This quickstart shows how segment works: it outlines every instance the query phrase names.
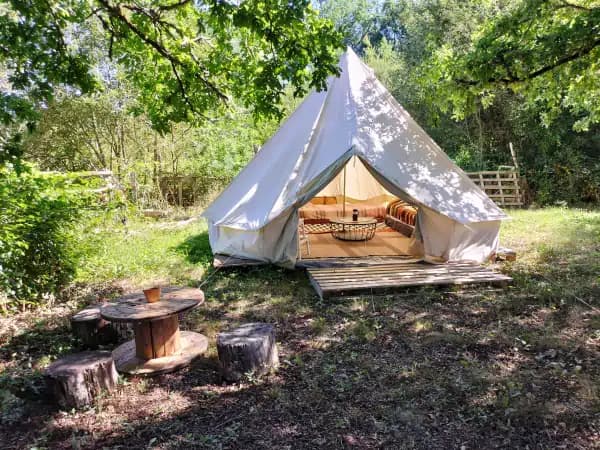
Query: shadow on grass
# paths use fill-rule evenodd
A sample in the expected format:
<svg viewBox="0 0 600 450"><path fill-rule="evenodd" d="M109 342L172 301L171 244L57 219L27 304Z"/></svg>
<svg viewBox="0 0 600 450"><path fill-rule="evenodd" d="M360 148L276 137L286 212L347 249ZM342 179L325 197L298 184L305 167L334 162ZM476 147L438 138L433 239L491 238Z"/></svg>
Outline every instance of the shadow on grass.
<svg viewBox="0 0 600 450"><path fill-rule="evenodd" d="M420 289L397 295L321 302L311 290L302 272L272 268L253 268L219 273L206 284L207 303L190 314L190 329L208 334L212 346L209 354L186 369L143 382L133 379L120 386L116 394L100 399L94 408L122 419L123 424L107 426L106 417L101 414L86 422L85 412L61 417L47 433L38 425L39 445L58 448L77 445L81 448L146 448L150 446L175 449L198 448L402 448L510 447L549 448L570 444L584 448L592 442L596 407L595 394L580 393L581 386L594 385L593 355L558 350L556 354L536 359L536 351L527 350L511 338L512 327L498 328L512 317L498 317L490 311L509 294L496 290L494 300L466 300L456 295L445 296L438 290ZM276 374L226 387L219 382L217 357L214 351L214 332L256 319L276 324L282 365ZM543 333L543 323L522 324L532 333ZM35 423L46 424L53 416L38 415ZM576 358L584 360L582 373L575 371Z"/></svg>
<svg viewBox="0 0 600 450"><path fill-rule="evenodd" d="M149 380L127 380L115 394L100 399L95 406L97 412L110 411L88 420L87 412L57 415L40 412L28 423L20 424L19 433L10 430L16 448L33 443L50 448L148 447L175 448L399 448L554 448L558 447L589 448L597 441L600 405L598 358L598 317L576 302L564 300L569 291L588 299L595 291L598 220L585 218L580 224L569 224L560 242L541 250L533 263L506 265L507 272L518 275L512 288L501 290L418 289L387 296L365 296L319 301L302 271L289 271L271 266L213 272L214 276L205 278L206 303L186 316L186 328L206 334L211 342L207 357L178 372ZM238 385L222 386L219 380L215 333L251 320L275 323L282 364L278 372L261 380L249 380ZM205 232L188 239L176 248L193 264L210 264L211 254Z"/></svg>
<svg viewBox="0 0 600 450"><path fill-rule="evenodd" d="M46 364L63 355L79 350L80 344L72 335L69 328L63 325L50 327L43 321L39 321L35 326L11 338L0 346L0 361L12 361L14 365L8 365L4 371L0 371L0 392L8 391L20 398L32 400L47 399L41 370ZM35 408L40 405L28 405Z"/></svg>
<svg viewBox="0 0 600 450"><path fill-rule="evenodd" d="M175 251L185 256L188 262L195 264L200 264L204 266L207 266L211 264L213 257L209 242L208 233L206 231L197 235L191 236L175 247Z"/></svg>

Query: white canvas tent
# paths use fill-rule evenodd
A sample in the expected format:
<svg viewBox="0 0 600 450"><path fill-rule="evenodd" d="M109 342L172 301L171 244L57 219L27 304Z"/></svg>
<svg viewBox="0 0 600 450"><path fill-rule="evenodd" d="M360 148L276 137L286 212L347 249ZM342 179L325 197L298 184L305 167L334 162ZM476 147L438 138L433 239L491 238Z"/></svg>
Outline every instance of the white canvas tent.
<svg viewBox="0 0 600 450"><path fill-rule="evenodd" d="M381 189L419 206L414 239L422 242L423 256L445 261L464 260L484 261L496 250L501 220L507 217L439 147L396 101L352 50L348 49L340 59L341 76L329 79L327 91L314 92L307 97L247 166L203 213L209 223L209 238L213 252L293 266L297 258L298 209L318 193L339 187L339 174L349 161L347 178L353 181L350 196L358 198L372 195L375 181Z"/></svg>

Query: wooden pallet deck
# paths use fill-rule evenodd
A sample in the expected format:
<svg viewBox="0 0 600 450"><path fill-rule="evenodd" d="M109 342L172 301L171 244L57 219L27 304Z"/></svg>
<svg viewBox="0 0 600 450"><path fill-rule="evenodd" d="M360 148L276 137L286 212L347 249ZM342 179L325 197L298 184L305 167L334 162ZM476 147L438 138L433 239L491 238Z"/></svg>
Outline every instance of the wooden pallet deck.
<svg viewBox="0 0 600 450"><path fill-rule="evenodd" d="M464 262L435 265L421 262L410 264L389 264L360 267L308 268L307 273L311 283L321 298L366 292L378 293L392 289L431 285L448 285L486 283L505 286L512 280L510 277L493 271L475 263Z"/></svg>

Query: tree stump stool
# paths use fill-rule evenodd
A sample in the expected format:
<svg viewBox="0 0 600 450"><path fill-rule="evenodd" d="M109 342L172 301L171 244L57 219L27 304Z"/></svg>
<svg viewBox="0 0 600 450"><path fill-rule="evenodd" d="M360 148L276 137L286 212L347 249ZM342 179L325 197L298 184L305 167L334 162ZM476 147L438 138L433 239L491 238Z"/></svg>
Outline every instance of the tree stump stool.
<svg viewBox="0 0 600 450"><path fill-rule="evenodd" d="M221 368L221 375L226 381L233 382L238 381L248 374L260 376L278 366L278 354L275 337L275 331L273 325L262 323L249 323L231 331L219 333L217 337L217 347Z"/></svg>
<svg viewBox="0 0 600 450"><path fill-rule="evenodd" d="M45 375L46 386L57 402L63 409L78 408L91 404L94 400L103 390L112 391L116 385L118 376L111 352L107 351L86 351L65 356L51 364L46 370Z"/></svg>
<svg viewBox="0 0 600 450"><path fill-rule="evenodd" d="M91 305L80 311L71 317L71 326L73 334L82 341L83 345L87 348L96 349L101 345L113 344L118 342L119 338L119 332L112 325L109 321L103 319L100 314L100 305Z"/></svg>

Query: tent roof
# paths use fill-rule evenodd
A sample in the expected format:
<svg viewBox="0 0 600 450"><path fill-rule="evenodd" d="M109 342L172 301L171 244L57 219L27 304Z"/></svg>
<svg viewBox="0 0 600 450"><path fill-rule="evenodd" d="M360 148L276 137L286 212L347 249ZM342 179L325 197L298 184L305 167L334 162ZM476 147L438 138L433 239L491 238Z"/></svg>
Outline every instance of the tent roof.
<svg viewBox="0 0 600 450"><path fill-rule="evenodd" d="M317 183L322 189L332 178L331 168L340 166L355 154L385 183L388 190L392 186L416 202L463 224L504 219L507 217L441 149L411 117L376 78L372 70L349 48L340 59L341 76L329 79L327 91L311 93L217 199L203 213L213 224L248 230L258 230L290 208Z"/></svg>

